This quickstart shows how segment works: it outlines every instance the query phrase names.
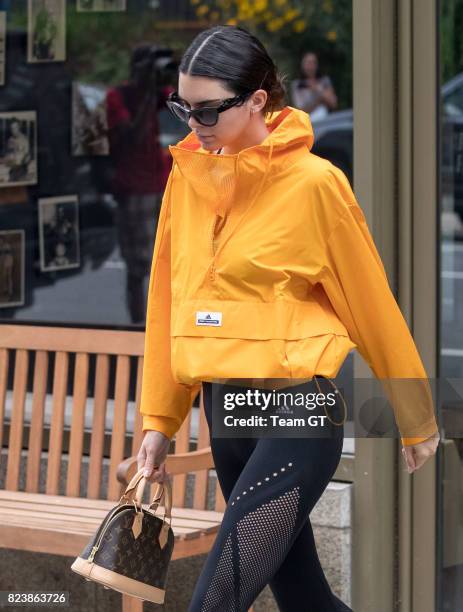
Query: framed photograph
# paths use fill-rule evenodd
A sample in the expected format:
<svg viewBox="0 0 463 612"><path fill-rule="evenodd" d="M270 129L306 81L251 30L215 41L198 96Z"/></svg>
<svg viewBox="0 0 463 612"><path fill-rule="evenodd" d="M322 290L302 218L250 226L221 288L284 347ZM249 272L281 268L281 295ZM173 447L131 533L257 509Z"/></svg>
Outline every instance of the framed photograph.
<svg viewBox="0 0 463 612"><path fill-rule="evenodd" d="M3 86L5 83L5 67L6 59L5 61L6 47L6 11L0 11L0 86Z"/></svg>
<svg viewBox="0 0 463 612"><path fill-rule="evenodd" d="M38 202L38 216L40 255L40 267L41 271L63 270L80 266L80 260L78 210L78 195L40 198Z"/></svg>
<svg viewBox="0 0 463 612"><path fill-rule="evenodd" d="M72 86L72 156L109 156L109 143L107 135L106 87L75 81Z"/></svg>
<svg viewBox="0 0 463 612"><path fill-rule="evenodd" d="M25 233L23 229L7 230L0 231L0 308L4 308L24 305L25 254Z"/></svg>
<svg viewBox="0 0 463 612"><path fill-rule="evenodd" d="M28 0L28 43L27 60L31 63L53 62L66 61L66 0Z"/></svg>
<svg viewBox="0 0 463 612"><path fill-rule="evenodd" d="M19 111L15 112L0 112L0 187L33 184L37 184L37 119L35 111Z"/></svg>
<svg viewBox="0 0 463 612"><path fill-rule="evenodd" d="M100 11L113 12L121 12L126 11L126 0L77 0L77 12L96 12Z"/></svg>

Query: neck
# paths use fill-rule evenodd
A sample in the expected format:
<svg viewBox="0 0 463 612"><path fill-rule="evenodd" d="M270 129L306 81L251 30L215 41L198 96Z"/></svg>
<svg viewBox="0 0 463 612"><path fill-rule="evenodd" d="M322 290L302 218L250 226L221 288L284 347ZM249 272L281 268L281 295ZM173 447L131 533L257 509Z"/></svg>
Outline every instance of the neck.
<svg viewBox="0 0 463 612"><path fill-rule="evenodd" d="M255 117L255 121L251 120L249 123L249 129L246 129L244 134L238 139L229 144L222 147L221 153L226 154L236 154L246 148L260 144L268 135L270 133L262 116L260 117Z"/></svg>

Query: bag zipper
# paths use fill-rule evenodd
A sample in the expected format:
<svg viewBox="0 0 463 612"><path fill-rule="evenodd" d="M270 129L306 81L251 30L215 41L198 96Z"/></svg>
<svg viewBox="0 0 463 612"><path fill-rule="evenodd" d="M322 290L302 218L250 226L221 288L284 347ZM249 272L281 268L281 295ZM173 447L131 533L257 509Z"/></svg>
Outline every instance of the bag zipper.
<svg viewBox="0 0 463 612"><path fill-rule="evenodd" d="M100 534L96 543L93 547L87 560L88 562L92 562L96 553L99 548L102 539L108 527L113 521L117 516L113 516L122 506L117 506L113 511L110 516ZM131 506L128 503L127 506Z"/></svg>

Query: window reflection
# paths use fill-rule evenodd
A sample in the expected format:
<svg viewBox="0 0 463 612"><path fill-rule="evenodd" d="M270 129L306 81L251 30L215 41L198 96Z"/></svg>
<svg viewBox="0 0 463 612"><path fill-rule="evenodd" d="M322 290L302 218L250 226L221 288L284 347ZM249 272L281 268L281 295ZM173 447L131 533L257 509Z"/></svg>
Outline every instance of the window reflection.
<svg viewBox="0 0 463 612"><path fill-rule="evenodd" d="M440 140L441 148L439 173L441 198L440 202L441 232L440 336L441 340L439 371L441 379L452 378L462 379L463 373L463 312L461 307L463 284L463 63L458 51L463 46L463 1L451 0L447 2L440 2L441 90ZM439 487L438 556L438 612L452 612L463 608L463 438L450 438L443 440L440 456L438 478ZM456 422L460 420L463 407L460 401L449 402L444 399L440 408L444 424L448 431L456 431Z"/></svg>

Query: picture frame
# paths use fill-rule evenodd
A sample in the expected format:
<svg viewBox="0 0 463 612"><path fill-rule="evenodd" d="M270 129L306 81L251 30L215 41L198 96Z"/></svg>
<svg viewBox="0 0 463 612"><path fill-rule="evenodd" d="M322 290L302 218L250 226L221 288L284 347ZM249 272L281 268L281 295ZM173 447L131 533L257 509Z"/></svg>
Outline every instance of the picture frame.
<svg viewBox="0 0 463 612"><path fill-rule="evenodd" d="M66 60L66 0L28 0L28 38L27 61L31 63L58 62Z"/></svg>
<svg viewBox="0 0 463 612"><path fill-rule="evenodd" d="M13 229L11 230L0 230L0 308L8 308L16 306L23 306L25 301L25 231L22 229Z"/></svg>
<svg viewBox="0 0 463 612"><path fill-rule="evenodd" d="M38 215L40 262L40 271L45 272L63 270L80 266L80 241L78 195L64 195L59 196L40 198L38 202Z"/></svg>
<svg viewBox="0 0 463 612"><path fill-rule="evenodd" d="M16 111L14 112L0 112L0 188L5 187L36 184L38 180L37 157L37 111Z"/></svg>

